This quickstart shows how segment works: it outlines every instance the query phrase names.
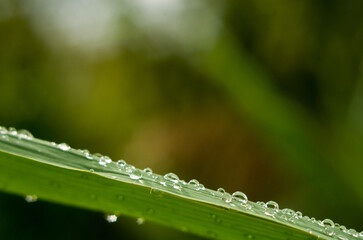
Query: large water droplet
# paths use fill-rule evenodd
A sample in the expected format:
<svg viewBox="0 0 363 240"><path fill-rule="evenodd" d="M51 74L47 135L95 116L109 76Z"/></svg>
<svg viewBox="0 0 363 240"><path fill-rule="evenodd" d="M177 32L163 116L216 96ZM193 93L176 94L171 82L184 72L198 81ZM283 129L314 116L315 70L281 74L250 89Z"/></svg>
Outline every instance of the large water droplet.
<svg viewBox="0 0 363 240"><path fill-rule="evenodd" d="M116 163L119 170L121 171L125 170L125 168L127 165L127 163L125 162L126 161L121 159L116 162Z"/></svg>
<svg viewBox="0 0 363 240"><path fill-rule="evenodd" d="M194 179L193 179L189 181L188 184L189 187L196 190L200 190L200 184L198 180Z"/></svg>
<svg viewBox="0 0 363 240"><path fill-rule="evenodd" d="M60 143L59 145L58 143L58 148L64 151L66 151L70 150L71 147L67 144L65 143Z"/></svg>
<svg viewBox="0 0 363 240"><path fill-rule="evenodd" d="M330 219L324 219L321 223L322 226L326 226L335 227L335 226L334 222Z"/></svg>
<svg viewBox="0 0 363 240"><path fill-rule="evenodd" d="M165 178L160 175L154 174L154 178L156 182L164 186L166 186L166 182Z"/></svg>
<svg viewBox="0 0 363 240"><path fill-rule="evenodd" d="M143 170L146 175L151 175L153 172L151 168L146 168Z"/></svg>
<svg viewBox="0 0 363 240"><path fill-rule="evenodd" d="M87 150L86 149L82 151L84 155L87 159L92 160L93 158L92 154Z"/></svg>
<svg viewBox="0 0 363 240"><path fill-rule="evenodd" d="M18 138L21 139L27 139L29 140L33 139L33 135L27 130L24 129L20 130L18 132Z"/></svg>
<svg viewBox="0 0 363 240"><path fill-rule="evenodd" d="M129 174L130 178L134 180L138 180L142 178L142 173L139 169L135 168L132 168L131 172Z"/></svg>
<svg viewBox="0 0 363 240"><path fill-rule="evenodd" d="M11 127L9 127L8 132L8 134L16 136L18 133L16 129L17 128Z"/></svg>
<svg viewBox="0 0 363 240"><path fill-rule="evenodd" d="M0 134L7 134L8 132L8 131L5 127L1 126L0 127Z"/></svg>
<svg viewBox="0 0 363 240"><path fill-rule="evenodd" d="M107 222L112 223L116 222L118 217L117 216L113 214L114 215L107 215L106 218Z"/></svg>
<svg viewBox="0 0 363 240"><path fill-rule="evenodd" d="M237 201L241 204L246 204L248 202L248 198L247 197L243 192L237 191L232 194L233 199L235 199Z"/></svg>
<svg viewBox="0 0 363 240"><path fill-rule="evenodd" d="M358 232L354 229L349 229L348 232L349 235L356 237L358 237Z"/></svg>
<svg viewBox="0 0 363 240"><path fill-rule="evenodd" d="M230 193L226 192L223 194L222 195L222 200L227 203L228 203L232 202L232 198L233 199Z"/></svg>
<svg viewBox="0 0 363 240"><path fill-rule="evenodd" d="M295 213L295 217L298 218L298 219L303 217L303 216L302 212L298 211Z"/></svg>
<svg viewBox="0 0 363 240"><path fill-rule="evenodd" d="M136 222L139 226L140 225L144 224L145 220L144 218L138 218Z"/></svg>
<svg viewBox="0 0 363 240"><path fill-rule="evenodd" d="M106 165L112 162L112 160L107 156L103 156L101 158L100 156L98 163L100 164L98 165L104 166L108 166Z"/></svg>
<svg viewBox="0 0 363 240"><path fill-rule="evenodd" d="M26 195L25 197L25 201L29 203L36 202L38 199L39 198L35 195Z"/></svg>
<svg viewBox="0 0 363 240"><path fill-rule="evenodd" d="M272 210L277 211L279 210L279 206L276 202L272 201L269 201L265 204L267 208Z"/></svg>
<svg viewBox="0 0 363 240"><path fill-rule="evenodd" d="M272 216L270 217L275 217L275 214L279 211L279 207L277 203L273 201L268 201L265 205L265 215Z"/></svg>
<svg viewBox="0 0 363 240"><path fill-rule="evenodd" d="M168 173L164 175L164 178L168 181L170 181L174 183L178 183L179 179L179 178L176 174L172 173Z"/></svg>

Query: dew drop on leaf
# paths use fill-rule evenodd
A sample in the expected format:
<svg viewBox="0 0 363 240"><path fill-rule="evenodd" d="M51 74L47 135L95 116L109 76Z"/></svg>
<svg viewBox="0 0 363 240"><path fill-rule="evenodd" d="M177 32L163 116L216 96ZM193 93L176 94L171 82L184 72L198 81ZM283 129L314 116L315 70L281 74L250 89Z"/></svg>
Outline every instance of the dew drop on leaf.
<svg viewBox="0 0 363 240"><path fill-rule="evenodd" d="M127 163L123 160L121 159L120 161L119 159L116 163L119 169L122 170L126 167Z"/></svg>
<svg viewBox="0 0 363 240"><path fill-rule="evenodd" d="M222 200L227 203L230 203L231 202L233 198L232 198L231 194L230 194L227 192L225 192L222 196Z"/></svg>
<svg viewBox="0 0 363 240"><path fill-rule="evenodd" d="M112 214L113 215L107 215L106 217L106 221L110 223L112 223L116 222L118 217L116 215Z"/></svg>
<svg viewBox="0 0 363 240"><path fill-rule="evenodd" d="M67 144L65 143L60 143L59 145L58 143L58 148L64 151L66 151L70 150L71 147Z"/></svg>
<svg viewBox="0 0 363 240"><path fill-rule="evenodd" d="M30 140L34 138L33 136L28 130L22 129L23 130L19 130L18 133L18 138L21 139L26 139Z"/></svg>
<svg viewBox="0 0 363 240"><path fill-rule="evenodd" d="M98 162L100 164L98 165L105 166L106 168L107 164L108 164L112 162L111 158L110 158L107 156L102 156L102 158L101 156Z"/></svg>
<svg viewBox="0 0 363 240"><path fill-rule="evenodd" d="M25 197L25 201L29 203L36 202L38 199L39 198L35 195L26 195Z"/></svg>
<svg viewBox="0 0 363 240"><path fill-rule="evenodd" d="M148 175L151 175L153 172L151 168L146 168L142 171Z"/></svg>
<svg viewBox="0 0 363 240"><path fill-rule="evenodd" d="M16 136L18 133L16 129L17 128L11 127L9 127L8 132L8 134Z"/></svg>
<svg viewBox="0 0 363 240"><path fill-rule="evenodd" d="M172 173L168 173L164 175L164 178L168 181L170 181L174 183L178 183L179 179L179 178L176 174Z"/></svg>
<svg viewBox="0 0 363 240"><path fill-rule="evenodd" d="M321 224L324 226L334 227L335 225L333 221L329 219L324 219L326 220L323 220Z"/></svg>
<svg viewBox="0 0 363 240"><path fill-rule="evenodd" d="M142 225L145 221L144 218L138 218L136 221L136 222L138 225Z"/></svg>
<svg viewBox="0 0 363 240"><path fill-rule="evenodd" d="M0 127L0 134L7 134L8 132L8 131L5 127L1 126Z"/></svg>
<svg viewBox="0 0 363 240"><path fill-rule="evenodd" d="M265 204L267 208L273 210L273 211L277 211L279 210L279 206L276 202L272 201L269 201Z"/></svg>
<svg viewBox="0 0 363 240"><path fill-rule="evenodd" d="M130 173L129 175L131 179L136 180L138 180L142 178L142 174L140 170L136 168L133 168Z"/></svg>
<svg viewBox="0 0 363 240"><path fill-rule="evenodd" d="M235 199L237 201L241 204L246 204L248 202L248 198L247 197L243 192L237 191L232 194L233 199Z"/></svg>

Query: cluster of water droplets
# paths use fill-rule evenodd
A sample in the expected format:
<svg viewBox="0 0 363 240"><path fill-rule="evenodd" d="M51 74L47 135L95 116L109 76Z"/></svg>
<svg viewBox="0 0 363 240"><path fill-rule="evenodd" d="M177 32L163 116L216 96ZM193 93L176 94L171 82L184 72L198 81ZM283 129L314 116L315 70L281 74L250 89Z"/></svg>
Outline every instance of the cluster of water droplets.
<svg viewBox="0 0 363 240"><path fill-rule="evenodd" d="M106 168L111 165L117 169L120 175L127 176L130 180L143 185L144 181L156 184L159 188L151 188L150 193L157 195L162 195L163 191L167 191L177 193L185 191L194 191L204 196L208 195L210 200L240 210L244 212L277 220L299 228L303 228L312 234L320 234L329 236L340 240L359 239L363 239L363 232L358 232L353 229L348 229L344 226L336 223L329 219L321 220L304 216L301 212L286 208L281 210L275 201L261 202L251 202L243 192L237 191L232 194L229 193L222 188L215 190L208 189L195 178L187 182L179 179L177 175L173 173L168 173L164 175L160 175L153 173L152 169L146 168L142 170L137 168L121 159L115 162L109 157L98 153L92 154L87 150L73 149L66 143L57 144L53 142L49 142L50 146L57 148L63 151L69 151L81 155L87 160L97 162L99 167ZM19 140L33 140L32 134L26 130L17 130L14 128L7 129L0 126L0 140L7 141L9 136L15 137ZM116 222L118 218L116 214L106 215L107 222ZM36 195L27 195L25 198L27 202L33 202L37 200ZM212 217L216 223L222 222L214 213ZM93 173L97 173L97 167L88 170ZM136 223L142 224L145 219L139 218ZM118 176L111 176L115 179Z"/></svg>

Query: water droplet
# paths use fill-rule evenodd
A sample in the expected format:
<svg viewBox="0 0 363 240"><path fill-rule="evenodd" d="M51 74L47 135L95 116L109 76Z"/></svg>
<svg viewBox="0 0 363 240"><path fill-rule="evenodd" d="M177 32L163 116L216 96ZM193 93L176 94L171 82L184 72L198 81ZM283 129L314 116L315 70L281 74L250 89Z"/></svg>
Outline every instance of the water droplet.
<svg viewBox="0 0 363 240"><path fill-rule="evenodd" d="M8 132L8 131L5 127L1 126L0 127L0 134L7 134Z"/></svg>
<svg viewBox="0 0 363 240"><path fill-rule="evenodd" d="M100 164L98 165L104 166L108 166L106 165L112 162L112 160L107 156L103 156L101 158L100 156L98 163Z"/></svg>
<svg viewBox="0 0 363 240"><path fill-rule="evenodd" d="M246 204L248 202L248 198L247 197L243 192L237 191L232 194L233 199L235 199L237 201L241 204Z"/></svg>
<svg viewBox="0 0 363 240"><path fill-rule="evenodd" d="M8 129L8 134L13 135L14 135L14 136L18 134L17 130L15 129L17 128L11 127Z"/></svg>
<svg viewBox="0 0 363 240"><path fill-rule="evenodd" d="M279 211L279 207L277 203L273 201L268 201L265 205L265 212L264 210L265 215L272 216L270 217L275 217L275 214Z"/></svg>
<svg viewBox="0 0 363 240"><path fill-rule="evenodd" d="M106 218L107 222L112 223L116 222L118 217L117 216L113 214L114 215L107 215Z"/></svg>
<svg viewBox="0 0 363 240"><path fill-rule="evenodd" d="M142 173L139 169L135 168L132 168L131 172L129 174L130 178L134 180L138 180L142 178Z"/></svg>
<svg viewBox="0 0 363 240"><path fill-rule="evenodd" d="M332 236L334 235L334 227L328 226L324 229L324 231L327 235Z"/></svg>
<svg viewBox="0 0 363 240"><path fill-rule="evenodd" d="M146 168L143 170L144 172L145 173L148 175L151 175L153 172L151 168Z"/></svg>
<svg viewBox="0 0 363 240"><path fill-rule="evenodd" d="M60 143L59 145L58 143L58 148L64 151L66 151L70 150L71 147L67 144L65 143Z"/></svg>
<svg viewBox="0 0 363 240"><path fill-rule="evenodd" d="M22 129L23 130L19 130L18 133L18 138L21 139L26 139L30 140L34 138L33 136L28 130Z"/></svg>
<svg viewBox="0 0 363 240"><path fill-rule="evenodd" d="M164 178L168 181L170 181L174 183L178 183L179 179L179 178L176 174L172 173L168 173L164 175Z"/></svg>
<svg viewBox="0 0 363 240"><path fill-rule="evenodd" d="M93 169L88 170L93 173L96 171Z"/></svg>
<svg viewBox="0 0 363 240"><path fill-rule="evenodd" d="M123 160L121 159L120 161L119 159L116 163L119 169L122 170L126 167L127 163Z"/></svg>
<svg viewBox="0 0 363 240"><path fill-rule="evenodd" d="M295 217L298 218L302 218L303 216L302 212L298 211L295 213Z"/></svg>
<svg viewBox="0 0 363 240"><path fill-rule="evenodd" d="M329 219L326 219L322 221L321 224L323 226L327 226L334 227L335 226L333 221Z"/></svg>
<svg viewBox="0 0 363 240"><path fill-rule="evenodd" d="M182 186L178 183L173 183L172 185L174 189L179 190L183 189L182 188Z"/></svg>
<svg viewBox="0 0 363 240"><path fill-rule="evenodd" d="M225 189L221 188L219 188L216 190L220 193L224 194L225 193Z"/></svg>
<svg viewBox="0 0 363 240"><path fill-rule="evenodd" d="M266 206L267 208L272 210L277 211L279 210L279 206L276 202L272 201L268 201L266 204Z"/></svg>
<svg viewBox="0 0 363 240"><path fill-rule="evenodd" d="M194 179L193 179L188 182L188 186L192 188L193 189L197 190L198 189L200 184L198 180Z"/></svg>
<svg viewBox="0 0 363 240"><path fill-rule="evenodd" d="M92 154L87 150L83 150L83 153L86 158L90 160L94 159L93 158Z"/></svg>
<svg viewBox="0 0 363 240"><path fill-rule="evenodd" d="M349 229L348 232L349 235L356 237L358 237L358 232L354 229Z"/></svg>
<svg viewBox="0 0 363 240"><path fill-rule="evenodd" d="M347 230L347 228L343 225L342 224L339 228L341 231L346 232Z"/></svg>
<svg viewBox="0 0 363 240"><path fill-rule="evenodd" d="M166 186L166 183L165 178L160 175L156 175L155 173L154 177L155 175L155 181L160 184L164 186Z"/></svg>
<svg viewBox="0 0 363 240"><path fill-rule="evenodd" d="M136 222L138 225L142 225L144 222L145 221L144 218L138 218Z"/></svg>
<svg viewBox="0 0 363 240"><path fill-rule="evenodd" d="M227 203L228 203L232 202L232 198L233 199L231 195L232 194L230 194L227 192L225 192L222 196L222 200Z"/></svg>
<svg viewBox="0 0 363 240"><path fill-rule="evenodd" d="M39 198L35 195L26 195L25 197L25 201L29 203L36 202L38 199Z"/></svg>

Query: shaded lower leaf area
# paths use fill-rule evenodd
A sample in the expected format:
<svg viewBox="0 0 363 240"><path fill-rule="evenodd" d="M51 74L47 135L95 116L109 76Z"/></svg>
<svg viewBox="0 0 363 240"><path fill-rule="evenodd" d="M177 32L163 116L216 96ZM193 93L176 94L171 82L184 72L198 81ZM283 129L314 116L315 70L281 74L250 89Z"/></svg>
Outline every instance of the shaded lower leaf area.
<svg viewBox="0 0 363 240"><path fill-rule="evenodd" d="M247 201L247 197L241 192L230 194L221 188L216 191L206 188L196 180L192 180L188 183L179 179L176 174L170 173L163 176L153 173L151 169L140 170L122 160L116 163L106 156L99 154L91 154L86 150L73 149L65 143L58 144L33 138L28 132L2 128L2 132L0 140L0 190L21 195L27 195L26 199L29 203L38 199L92 210L111 215L108 219L111 223L116 220L118 216L128 216L137 219L137 223L142 225L144 221L153 222L199 236L215 239L318 239L357 239L361 236L354 230L348 230L328 219L321 221L303 215L290 209L279 209L278 204L272 201L265 203Z"/></svg>

